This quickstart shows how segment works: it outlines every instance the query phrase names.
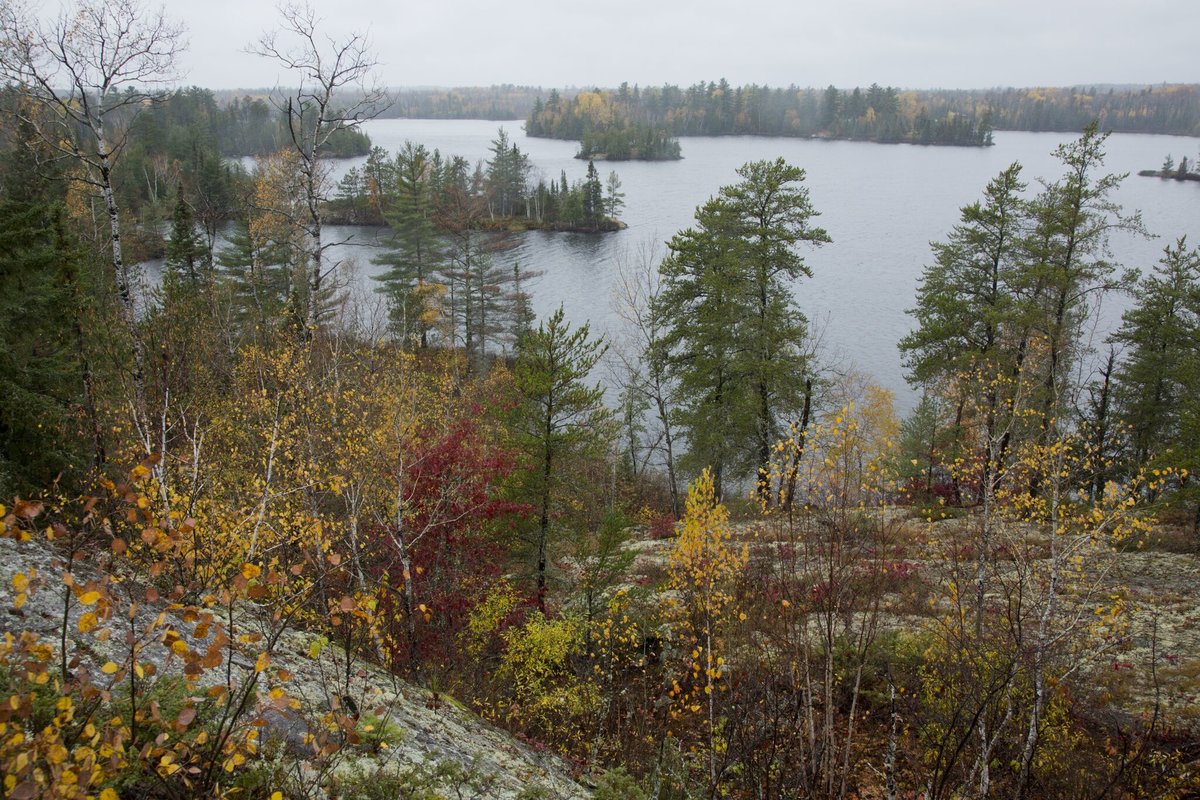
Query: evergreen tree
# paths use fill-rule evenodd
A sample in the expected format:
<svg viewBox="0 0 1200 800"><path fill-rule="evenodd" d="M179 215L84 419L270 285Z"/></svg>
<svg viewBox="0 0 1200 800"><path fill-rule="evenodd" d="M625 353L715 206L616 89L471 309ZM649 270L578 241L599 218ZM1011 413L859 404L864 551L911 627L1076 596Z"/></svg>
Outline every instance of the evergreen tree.
<svg viewBox="0 0 1200 800"><path fill-rule="evenodd" d="M487 162L487 184L493 212L504 217L515 216L522 211L521 205L526 201L528 176L531 167L528 159L519 149L515 143L510 143L507 132L501 127L496 138L491 143L492 158Z"/></svg>
<svg viewBox="0 0 1200 800"><path fill-rule="evenodd" d="M583 224L593 230L598 230L604 220L604 210L605 206L602 185L593 161L589 160L585 181L583 187L582 207L583 215Z"/></svg>
<svg viewBox="0 0 1200 800"><path fill-rule="evenodd" d="M1015 162L988 183L983 200L961 208L960 220L944 242L933 242L934 263L925 267L917 293L917 306L910 311L919 327L901 340L899 347L905 359L911 381L918 384L940 380L1001 358L998 350L1007 344L1018 309L1013 283L1022 250L1026 210L1020 196L1026 185L1019 180L1021 166Z"/></svg>
<svg viewBox="0 0 1200 800"><path fill-rule="evenodd" d="M167 280L180 280L193 289L201 284L202 272L206 272L207 248L197 231L195 218L191 208L184 197L182 185L177 189L177 198L172 217L172 227L166 248L165 266L167 273Z"/></svg>
<svg viewBox="0 0 1200 800"><path fill-rule="evenodd" d="M1032 231L1020 278L1021 289L1034 307L1034 331L1044 345L1045 357L1040 365L1041 399L1039 422L1044 433L1069 407L1068 373L1079 357L1083 323L1105 292L1120 287L1127 276L1117 276L1117 266L1109 260L1108 236L1118 229L1144 234L1139 215L1126 216L1112 197L1126 175L1102 174L1106 135L1093 120L1078 140L1058 147L1054 153L1066 170L1064 176L1046 186L1031 203Z"/></svg>
<svg viewBox="0 0 1200 800"><path fill-rule="evenodd" d="M811 273L796 249L801 243L818 244L831 241L824 230L809 223L816 214L803 183L804 171L778 160L749 162L737 171L743 181L725 188L696 211L697 226L678 234L669 244L670 254L661 266L663 288L656 309L666 328L665 341L672 354L673 369L685 401L682 420L687 431L693 467L711 466L719 494L728 471L756 471L764 497L768 494L765 484L772 446L787 426L786 418L802 406L803 375L810 369L806 349L806 323L789 288L792 282Z"/></svg>
<svg viewBox="0 0 1200 800"><path fill-rule="evenodd" d="M614 220L618 219L621 211L624 207L625 203L625 193L621 191L622 184L615 170L610 172L606 182L605 209L605 214L610 218Z"/></svg>
<svg viewBox="0 0 1200 800"><path fill-rule="evenodd" d="M1159 462L1170 450L1179 450L1182 444L1182 425L1190 407L1196 407L1195 389L1200 361L1200 248L1188 249L1185 238L1166 248L1153 273L1142 278L1136 288L1137 305L1124 314L1122 327L1112 338L1128 350L1117 372L1116 400L1120 416L1129 429L1133 463L1139 465Z"/></svg>
<svg viewBox="0 0 1200 800"><path fill-rule="evenodd" d="M431 179L433 166L426 147L406 142L394 159L395 193L387 220L392 233L388 249L372 261L388 268L375 278L382 283L378 290L387 295L393 332L401 342L415 341L422 349L428 346L436 315L435 301L440 289L435 277L446 265L445 244L434 223L435 201Z"/></svg>
<svg viewBox="0 0 1200 800"><path fill-rule="evenodd" d="M925 268L917 293L917 306L910 310L918 326L898 344L909 370L909 382L953 391L956 408L954 431L960 432L965 403L982 399L984 480L991 489L1003 468L1009 425L1013 424L1011 403L1029 344L1029 311L1018 290L1025 249L1027 206L1020 196L1026 185L1020 181L1020 165L1015 162L988 183L983 199L962 208L960 220L945 241L933 243L934 263ZM952 452L953 448L937 448L938 452Z"/></svg>
<svg viewBox="0 0 1200 800"><path fill-rule="evenodd" d="M34 160L19 146L3 156L0 201L0 376L0 498L46 488L61 475L69 486L87 466L86 437L80 436L85 415L91 422L95 461L103 460L104 447L91 394L91 375L83 349L80 277L81 255L67 234L62 198L49 190L50 183L35 171Z"/></svg>
<svg viewBox="0 0 1200 800"><path fill-rule="evenodd" d="M295 315L293 270L287 245L265 240L245 219L239 219L226 240L226 246L217 252L216 260L230 286L235 313L243 333L260 344L265 344L274 330L287 318L289 311Z"/></svg>
<svg viewBox="0 0 1200 800"><path fill-rule="evenodd" d="M514 378L523 402L517 410L519 439L529 464L521 489L523 495L536 511L538 523L528 539L533 549L538 606L544 613L547 578L548 554L560 536L558 515L566 498L567 461L598 447L605 441L609 415L603 405L604 390L599 384L588 385L589 376L607 348L602 339L592 337L587 323L572 331L561 308L521 338L514 366Z"/></svg>
<svg viewBox="0 0 1200 800"><path fill-rule="evenodd" d="M955 438L940 397L935 394L923 393L919 403L901 424L899 436L899 448L896 470L898 476L907 481L909 488L922 494L926 500L933 498L938 481L945 479L944 466L951 462Z"/></svg>
<svg viewBox="0 0 1200 800"><path fill-rule="evenodd" d="M510 339L515 349L519 348L521 341L527 333L533 329L533 325L536 319L531 302L531 295L525 288L525 281L541 276L541 272L522 271L519 262L514 262L510 296L509 296L512 312L512 328L510 334Z"/></svg>

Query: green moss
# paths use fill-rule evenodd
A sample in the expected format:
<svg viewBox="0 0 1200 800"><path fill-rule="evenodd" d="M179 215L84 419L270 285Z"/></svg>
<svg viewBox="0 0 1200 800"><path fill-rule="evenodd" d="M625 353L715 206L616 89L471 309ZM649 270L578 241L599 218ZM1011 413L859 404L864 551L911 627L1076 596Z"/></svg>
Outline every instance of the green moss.
<svg viewBox="0 0 1200 800"><path fill-rule="evenodd" d="M340 800L394 800L399 797L408 800L437 800L466 796L478 796L487 789L487 782L474 764L466 766L454 761L444 760L427 762L399 772L359 769L342 772L331 778L326 787L329 798Z"/></svg>
<svg viewBox="0 0 1200 800"><path fill-rule="evenodd" d="M593 796L594 800L649 800L649 796L641 787L635 778L627 773L624 768L620 767L614 769L610 769L601 775L596 784Z"/></svg>

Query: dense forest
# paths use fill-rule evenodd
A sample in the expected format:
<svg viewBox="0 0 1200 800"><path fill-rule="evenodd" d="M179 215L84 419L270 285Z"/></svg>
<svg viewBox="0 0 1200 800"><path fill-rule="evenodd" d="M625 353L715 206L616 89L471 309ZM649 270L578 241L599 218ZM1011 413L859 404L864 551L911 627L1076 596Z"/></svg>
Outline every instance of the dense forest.
<svg viewBox="0 0 1200 800"><path fill-rule="evenodd" d="M533 107L535 101L543 92L542 88L508 85L485 87L431 88L400 88L393 93L387 106L380 113L380 118L445 119L478 119L509 121L526 118Z"/></svg>
<svg viewBox="0 0 1200 800"><path fill-rule="evenodd" d="M553 91L544 102L539 97L526 123L528 135L582 140L582 154L591 155L617 143L645 140L665 143L667 150L651 150L649 155L630 155L631 149L621 150L621 157L661 158L678 156L678 147L668 137L710 135L771 135L870 140L876 142L982 146L991 144L991 122L984 105L955 102L940 92L905 92L873 85L867 90L842 91L831 86L824 90L749 86L733 88L723 78L719 83L697 84L683 90L673 85L641 88L624 84L615 91L580 92L568 101Z"/></svg>
<svg viewBox="0 0 1200 800"><path fill-rule="evenodd" d="M139 224L126 235L135 260L163 256L163 234L178 203L185 203L203 230L209 250L214 246L220 228L234 219L237 206L248 203L251 179L241 159L271 156L291 142L288 117L279 103L263 98L235 98L220 104L211 90L194 87L156 96L154 103L140 107L122 103L104 115L119 138L111 145L121 153L111 164L114 198ZM354 126L334 125L321 143L320 154L326 157L365 156L370 150L370 139ZM10 87L0 99L6 114L17 119L23 98ZM4 133L10 145L18 143L11 128Z"/></svg>
<svg viewBox="0 0 1200 800"><path fill-rule="evenodd" d="M951 145L988 145L991 130L1080 131L1094 118L1111 131L1195 135L1200 129L1200 91L1194 86L1045 88L981 90L901 90L874 84L866 89L775 88L753 85L734 87L723 79L682 88L672 85L642 88L625 84L614 90L555 90L546 95L539 88L506 86L447 90L400 90L386 116L505 119L525 118L529 135L581 140L580 158L669 159L681 156L675 137L695 135L778 135Z"/></svg>
<svg viewBox="0 0 1200 800"><path fill-rule="evenodd" d="M1080 131L1093 120L1098 120L1103 129L1122 133L1150 133L1195 136L1200 134L1200 84L1166 84L1146 87L1085 87L1006 89L945 93L950 97L960 97L962 102L986 106L991 114L993 128L1004 130L1053 131Z"/></svg>
<svg viewBox="0 0 1200 800"><path fill-rule="evenodd" d="M506 85L482 88L400 89L382 116L417 118L526 119L528 134L580 140L582 158L676 158L680 153L673 137L700 135L764 135L841 138L888 142L981 146L990 143L989 130L1080 131L1093 119L1112 132L1200 135L1200 87L1195 85L1042 87L977 90L908 90L874 84L864 89L734 86L723 80L682 87L668 84L656 88L625 84L615 89L554 90Z"/></svg>
<svg viewBox="0 0 1200 800"><path fill-rule="evenodd" d="M1105 169L1106 134L1095 120L1055 151L1056 172L1031 185L1016 162L994 177L931 249L900 355L923 401L901 420L886 389L826 364L799 304L813 247L835 247L798 167L781 159L746 162L696 210L693 224L620 267L615 300L628 334L618 344L558 311L536 320L527 299L533 269L495 270L490 259L511 220L618 209L619 179L530 187L525 157L501 129L485 165L407 145L394 155L378 150L335 188L327 170L333 140L380 108L364 38L326 39L310 9L287 5L256 51L291 71L299 88L277 109L289 134L244 170L220 159L249 145L237 125L207 123L205 93L150 91L182 44L180 28L126 0L81 0L60 20L0 14L0 69L10 85L0 129L0 532L4 614L0 644L0 765L6 798L349 798L489 796L485 777L453 764L396 761L392 754L428 735L388 712L382 696L419 695L429 712L465 706L579 777L578 797L683 800L694 798L1191 798L1200 790L1194 609L1181 606L1200 540L1200 249L1179 238L1155 264L1112 264L1107 237L1144 226L1115 196L1124 178ZM380 290L372 299L345 293L326 226L339 214L389 225ZM162 285L147 287L134 255L153 206L169 207ZM1121 290L1135 299L1090 377L1088 334L1101 300ZM215 245L208 214L236 227L226 246ZM554 796L523 773L525 799ZM142 193L153 174L170 194Z"/></svg>
<svg viewBox="0 0 1200 800"><path fill-rule="evenodd" d="M686 86L632 87L626 84L612 90L590 89L593 94L614 95L619 102L634 102L638 122L661 122L671 110L669 132L673 135L818 135L894 141L905 132L893 122L891 127L876 123L878 116L900 112L911 125L923 107L929 122L918 125L917 137L937 137L936 120L963 117L996 130L1081 132L1090 121L1098 119L1102 128L1113 132L1200 135L1200 86L1194 85L1035 87L973 90L913 90L873 85L865 89L774 87L753 85L733 86L723 80ZM383 117L433 118L526 119L540 106L543 111L551 93L541 88L504 85L485 88L428 89L400 89ZM571 102L582 90L562 89L554 90L562 102ZM867 109L874 109L873 119L868 119ZM647 92L652 99L642 103Z"/></svg>

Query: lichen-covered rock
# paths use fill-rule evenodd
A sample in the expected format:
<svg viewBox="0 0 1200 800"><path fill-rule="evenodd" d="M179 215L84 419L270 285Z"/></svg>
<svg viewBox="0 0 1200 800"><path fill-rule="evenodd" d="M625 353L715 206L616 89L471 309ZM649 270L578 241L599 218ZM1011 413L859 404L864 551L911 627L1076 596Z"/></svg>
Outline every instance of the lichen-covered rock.
<svg viewBox="0 0 1200 800"><path fill-rule="evenodd" d="M299 706L293 709L265 703L258 712L263 728L263 765L248 765L291 777L310 796L405 796L469 798L542 798L560 800L590 797L590 793L572 779L563 762L552 754L536 752L449 698L401 680L356 658L348 667L343 649L305 631L286 628L276 641L259 695L267 698L282 671L290 678L279 685ZM0 633L30 631L57 643L64 613L63 562L44 541L21 541L0 537ZM68 650L82 668L98 675L99 666L109 660L119 661L129 619L118 614L104 624L113 629L113 636L76 635L79 618L87 609L73 601L68 612ZM144 628L162 613L164 621L156 629L177 631L193 648L205 643L187 635L196 627L178 618L168 604L141 601L131 627ZM320 761L313 745L314 733L329 732L329 719L353 715L351 731L333 730L341 745L335 757ZM150 637L138 656L142 663L155 663L158 675L170 675L182 666L161 643ZM266 631L272 626L267 612L247 604L231 621L239 632ZM256 651L248 649L231 653L233 683L254 675ZM15 608L13 577L37 575L22 607ZM85 561L70 565L76 583L97 577ZM200 685L225 677L224 669L207 674ZM130 587L141 599L145 591Z"/></svg>

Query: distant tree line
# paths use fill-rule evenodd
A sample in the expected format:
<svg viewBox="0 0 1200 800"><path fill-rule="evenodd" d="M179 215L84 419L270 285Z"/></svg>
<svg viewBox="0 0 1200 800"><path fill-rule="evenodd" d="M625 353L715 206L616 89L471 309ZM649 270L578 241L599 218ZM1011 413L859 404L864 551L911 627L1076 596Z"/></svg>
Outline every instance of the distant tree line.
<svg viewBox="0 0 1200 800"><path fill-rule="evenodd" d="M267 155L288 147L291 137L288 127L287 115L269 95L233 97L226 102L219 102L215 94L207 89L193 87L177 90L138 114L132 123L131 133L149 149L174 153L200 142L216 150L220 155L232 158ZM340 128L324 145L323 154L332 157L366 156L370 149L370 139L364 132L351 128Z"/></svg>
<svg viewBox="0 0 1200 800"><path fill-rule="evenodd" d="M943 92L951 102L988 108L993 128L1005 130L1075 132L1084 130L1091 121L1097 119L1100 129L1115 132L1184 135L1200 135L1200 84L1178 84L1129 88L1111 87L1093 87L1002 89L962 92Z"/></svg>
<svg viewBox="0 0 1200 800"><path fill-rule="evenodd" d="M775 88L753 85L733 87L724 79L716 83L699 83L684 89L671 85L641 88L624 83L618 89L581 92L569 100L552 91L546 101L537 101L525 127L530 135L584 140L594 140L599 132L652 130L668 144L673 136L769 135L953 145L985 146L991 143L990 124L985 108L952 102L945 92L905 92L875 84L865 90Z"/></svg>
<svg viewBox="0 0 1200 800"><path fill-rule="evenodd" d="M394 93L391 104L379 114L380 118L437 119L479 119L506 121L526 118L543 92L541 88L503 84L487 87L433 88L400 89Z"/></svg>

